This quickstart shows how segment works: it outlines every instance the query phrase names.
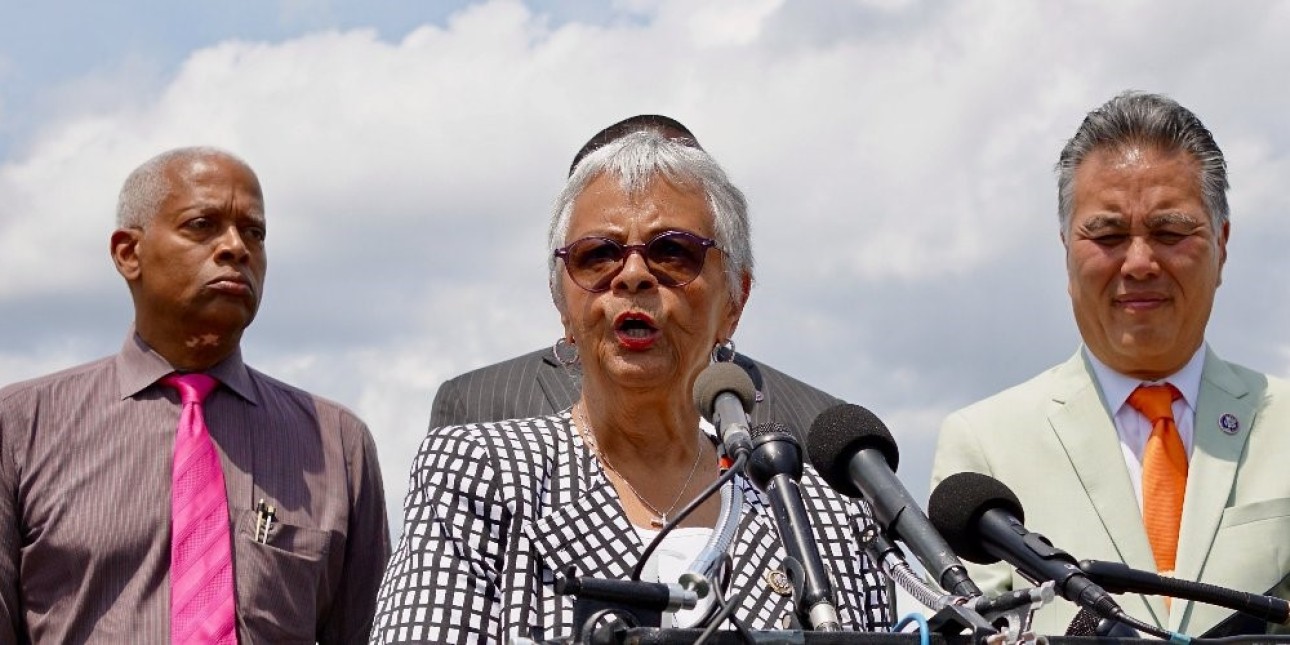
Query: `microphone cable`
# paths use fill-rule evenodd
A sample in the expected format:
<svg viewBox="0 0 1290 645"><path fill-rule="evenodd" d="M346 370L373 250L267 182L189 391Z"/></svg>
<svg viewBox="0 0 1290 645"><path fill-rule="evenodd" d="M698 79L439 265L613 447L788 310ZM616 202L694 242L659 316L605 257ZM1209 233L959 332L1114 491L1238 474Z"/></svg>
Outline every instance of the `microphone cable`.
<svg viewBox="0 0 1290 645"><path fill-rule="evenodd" d="M646 547L640 559L633 569L629 580L640 581L645 565L654 552L662 544L662 539L711 496L717 493L723 485L732 480L743 468L747 460L747 455L739 455L733 464L697 496L688 503L672 518L666 523Z"/></svg>
<svg viewBox="0 0 1290 645"><path fill-rule="evenodd" d="M920 645L930 645L930 628L929 623L926 617L919 613L913 612L903 617L893 628L893 632L904 633L900 631L911 622L916 622L919 628L919 639Z"/></svg>
<svg viewBox="0 0 1290 645"><path fill-rule="evenodd" d="M1183 645L1191 643L1192 638L1188 635L1160 628L1133 617L1121 610L1112 619L1139 631L1140 632L1152 635L1172 643Z"/></svg>
<svg viewBox="0 0 1290 645"><path fill-rule="evenodd" d="M703 503L708 498L717 492L743 470L748 459L748 454L739 454L734 461L721 475L677 513L675 517L665 524L645 549L641 558L633 569L630 580L639 581L645 565L654 552L662 544L662 539ZM750 589L746 589L727 602L724 594L733 580L733 567L729 554L725 552L722 556L723 574L721 584L711 586L710 592L715 594L714 599L719 612L708 618L709 623L704 633L712 633L724 622L729 619L744 638L751 642L752 636L747 626L733 616L733 612Z"/></svg>

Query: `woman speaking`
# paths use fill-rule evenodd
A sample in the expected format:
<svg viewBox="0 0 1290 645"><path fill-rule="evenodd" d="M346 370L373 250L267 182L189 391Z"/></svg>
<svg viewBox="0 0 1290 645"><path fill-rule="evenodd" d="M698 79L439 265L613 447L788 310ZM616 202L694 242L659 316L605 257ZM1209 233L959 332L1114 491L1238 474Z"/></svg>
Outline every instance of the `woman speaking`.
<svg viewBox="0 0 1290 645"><path fill-rule="evenodd" d="M551 416L431 429L413 463L402 538L388 566L380 593L372 642L496 643L516 637L544 640L574 633L574 598L555 593L556 577L575 566L580 576L626 580L658 530L720 475L721 454L711 433L704 430L691 397L694 380L724 345L729 347L752 283L752 257L745 199L713 159L692 140L673 136L663 128L644 128L611 141L580 159L554 206L549 235L551 292L564 329L556 354L581 370L581 396L571 408ZM823 562L833 574L839 620L845 630L884 630L890 622L885 588L874 565L861 555L856 534L870 523L862 507L834 493L808 467L801 484ZM743 505L731 549L729 597L738 599L734 617L754 629L779 629L794 610L791 593L775 575L785 558L766 499L741 475L730 484ZM714 495L685 518L647 562L645 580L673 582L709 541L723 504ZM664 614L664 626L689 626L703 611Z"/></svg>

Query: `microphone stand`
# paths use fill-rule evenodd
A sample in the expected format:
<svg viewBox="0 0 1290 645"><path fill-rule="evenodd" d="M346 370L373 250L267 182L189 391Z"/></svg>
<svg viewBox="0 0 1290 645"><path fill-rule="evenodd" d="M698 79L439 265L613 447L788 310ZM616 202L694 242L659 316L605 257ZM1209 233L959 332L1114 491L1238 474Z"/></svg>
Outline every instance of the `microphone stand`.
<svg viewBox="0 0 1290 645"><path fill-rule="evenodd" d="M572 639L578 643L616 643L615 634L629 627L647 626L660 627L662 612L695 607L697 600L696 594L674 583L654 583L631 580L616 580L576 576L576 568L570 567L562 578L557 578L554 587L556 594L575 596L574 613L575 632ZM617 619L601 625L602 620L611 616Z"/></svg>
<svg viewBox="0 0 1290 645"><path fill-rule="evenodd" d="M878 563L883 572L920 603L937 611L928 621L929 629L945 636L961 635L966 629L975 643L1003 643L1007 644L1035 642L1035 634L1029 630L1030 622L1034 610L1052 600L1055 595L1051 581L1039 587L1013 591L990 598L979 596L971 598L948 594L932 587L910 567L902 550L875 526L870 526L860 537L860 545L872 561ZM1002 631L995 626L1002 622L1005 626Z"/></svg>
<svg viewBox="0 0 1290 645"><path fill-rule="evenodd" d="M1054 584L1050 581L1036 587L1014 590L993 596L978 596L970 597L948 594L932 586L912 569L899 546L876 527L870 527L860 537L862 547L871 560L877 563L887 576L920 603L937 612L927 621L931 630L946 636L960 635L964 630L969 631L974 642L1003 643L1007 644L1036 642L1037 635L1030 629L1033 612L1055 599Z"/></svg>

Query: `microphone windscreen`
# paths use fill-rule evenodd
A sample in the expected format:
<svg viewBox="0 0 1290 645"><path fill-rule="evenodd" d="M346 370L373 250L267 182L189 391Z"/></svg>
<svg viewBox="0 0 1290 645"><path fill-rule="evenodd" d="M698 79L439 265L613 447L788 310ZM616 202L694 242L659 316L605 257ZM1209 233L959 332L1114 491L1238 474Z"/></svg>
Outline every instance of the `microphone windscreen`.
<svg viewBox="0 0 1290 645"><path fill-rule="evenodd" d="M990 476L973 472L962 472L950 475L940 482L931 494L928 505L928 517L935 528L944 538L954 552L964 559L980 564L990 564L1000 560L985 550L977 525L983 514L992 509L1003 509L1024 523L1024 514L1020 501L1007 486Z"/></svg>
<svg viewBox="0 0 1290 645"><path fill-rule="evenodd" d="M899 463L899 451L890 432L876 415L862 406L844 403L829 408L820 413L813 422L807 437L807 451L811 464L833 489L851 497L863 497L861 492L849 478L850 459L862 449L875 449L879 451L894 473Z"/></svg>
<svg viewBox="0 0 1290 645"><path fill-rule="evenodd" d="M717 362L709 365L698 375L693 388L693 398L696 408L705 419L712 423L715 415L714 407L718 395L725 391L735 395L741 402L745 412L751 413L756 399L756 391L751 378L744 369L731 362Z"/></svg>

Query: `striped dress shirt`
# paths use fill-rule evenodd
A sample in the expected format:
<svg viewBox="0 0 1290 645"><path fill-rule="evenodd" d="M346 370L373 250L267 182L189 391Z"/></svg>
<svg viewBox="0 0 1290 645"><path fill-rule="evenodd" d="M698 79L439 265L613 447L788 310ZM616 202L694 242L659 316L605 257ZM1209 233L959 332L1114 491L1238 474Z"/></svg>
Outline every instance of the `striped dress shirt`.
<svg viewBox="0 0 1290 645"><path fill-rule="evenodd" d="M181 406L176 392L156 381L174 369L132 332L119 355L0 389L0 643L134 642L165 643L169 637L170 492L172 451ZM370 630L375 594L390 549L382 485L373 441L365 425L347 409L249 369L237 352L207 372L221 383L204 403L206 420L224 470L230 516L240 643L344 643L365 641ZM255 539L256 505L261 499L277 508L267 540Z"/></svg>

